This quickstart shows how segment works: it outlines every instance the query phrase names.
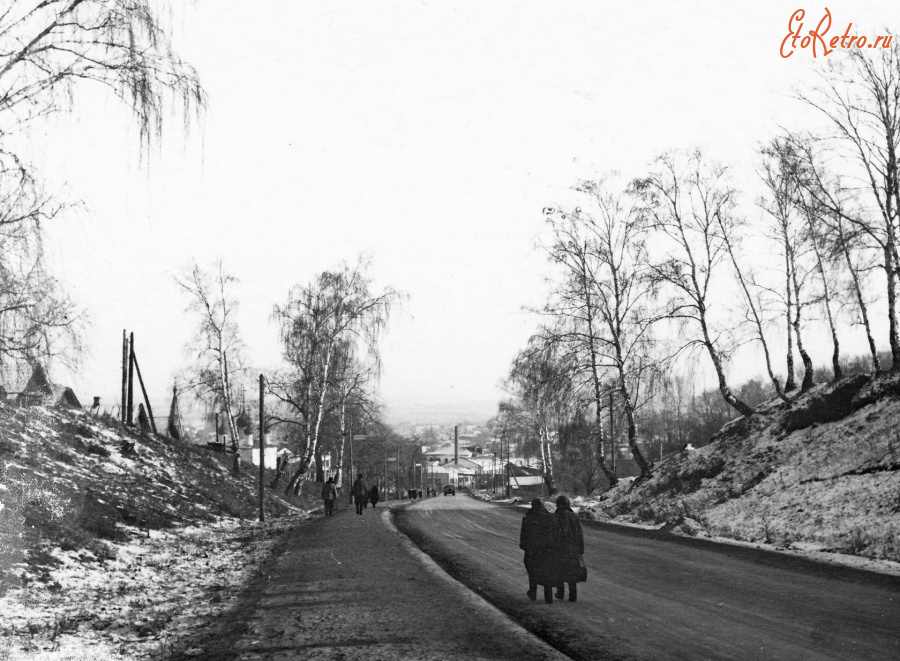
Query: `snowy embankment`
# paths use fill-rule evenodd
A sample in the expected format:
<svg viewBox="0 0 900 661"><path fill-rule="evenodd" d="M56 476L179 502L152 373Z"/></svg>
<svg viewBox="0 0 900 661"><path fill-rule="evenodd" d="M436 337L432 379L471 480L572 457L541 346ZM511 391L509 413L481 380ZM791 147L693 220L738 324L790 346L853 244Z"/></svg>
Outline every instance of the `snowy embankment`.
<svg viewBox="0 0 900 661"><path fill-rule="evenodd" d="M0 659L44 659L165 658L188 647L191 638L231 605L285 530L307 514L269 492L266 497L268 520L264 525L253 520L258 510L254 470L233 477L226 456L168 439L140 436L114 422L99 420L84 414L38 408L15 409L0 405Z"/></svg>
<svg viewBox="0 0 900 661"><path fill-rule="evenodd" d="M821 385L798 398L788 410L778 399L762 407L757 416L732 422L717 433L709 445L668 458L654 467L653 477L642 483L624 484L582 505L582 516L593 519L656 526L691 535L715 537L791 550L839 553L882 562L882 569L897 573L900 560L900 377L893 375L873 380L865 376L850 377L835 384Z"/></svg>

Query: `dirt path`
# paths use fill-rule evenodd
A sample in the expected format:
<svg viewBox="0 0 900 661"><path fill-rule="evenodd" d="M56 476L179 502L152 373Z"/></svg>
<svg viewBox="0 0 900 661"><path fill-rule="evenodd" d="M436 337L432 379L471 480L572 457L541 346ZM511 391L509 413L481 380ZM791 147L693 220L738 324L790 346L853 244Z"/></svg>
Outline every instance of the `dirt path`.
<svg viewBox="0 0 900 661"><path fill-rule="evenodd" d="M562 658L548 647L500 616L475 605L472 597L439 576L408 549L409 543L382 521L383 506L359 516L350 508L341 510L334 517L313 519L288 533L273 558L245 593L238 608L219 623L216 631L198 641L178 658L250 661L257 659L351 660L406 659L412 661L494 659L538 660Z"/></svg>

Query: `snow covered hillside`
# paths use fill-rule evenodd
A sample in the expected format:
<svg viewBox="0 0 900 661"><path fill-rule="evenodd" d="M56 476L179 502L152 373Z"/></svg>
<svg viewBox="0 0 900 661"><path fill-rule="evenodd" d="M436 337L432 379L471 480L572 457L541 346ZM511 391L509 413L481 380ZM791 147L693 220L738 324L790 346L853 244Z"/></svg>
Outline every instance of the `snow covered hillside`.
<svg viewBox="0 0 900 661"><path fill-rule="evenodd" d="M189 646L189 638L229 605L271 550L280 535L303 511L268 491L266 497L267 525L258 524L257 470L233 477L227 456L166 438L142 436L112 420L93 418L80 411L72 412L40 407L21 409L0 404L0 658L97 659L125 655L129 658L158 658Z"/></svg>
<svg viewBox="0 0 900 661"><path fill-rule="evenodd" d="M798 398L789 410L777 399L762 406L759 415L734 421L715 434L710 444L698 450L683 452L656 465L652 478L639 485L622 484L585 509L582 516L636 523L666 524L688 534L708 535L796 549L831 551L881 560L900 561L900 377L892 375L873 380L862 374L831 384L818 386Z"/></svg>

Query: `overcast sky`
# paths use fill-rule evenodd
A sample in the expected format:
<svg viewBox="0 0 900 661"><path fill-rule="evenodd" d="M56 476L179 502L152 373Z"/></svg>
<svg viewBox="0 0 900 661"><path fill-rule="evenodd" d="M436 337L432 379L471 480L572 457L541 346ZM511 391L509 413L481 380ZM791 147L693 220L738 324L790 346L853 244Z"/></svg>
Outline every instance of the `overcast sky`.
<svg viewBox="0 0 900 661"><path fill-rule="evenodd" d="M575 182L615 169L633 177L664 149L705 146L711 155L734 166L739 184L753 188L753 147L801 116L789 88L825 64L806 50L782 60L778 50L795 6L777 2L447 2L325 2L199 0L173 12L175 41L181 55L195 66L209 95L209 109L185 137L177 121L158 147L141 158L137 131L122 108L100 90L81 91L77 112L32 135L32 153L55 187L84 202L84 210L48 228L52 263L90 319L89 355L80 373L66 376L84 402L99 394L107 405L117 402L122 328L135 332L138 357L159 414L165 413L174 373L187 362L182 350L193 329L173 277L194 258L206 267L219 257L240 281L241 327L253 364L268 370L279 363L277 329L268 321L273 304L283 302L290 287L366 252L372 256L375 282L408 292L409 301L384 338L381 396L395 417L426 420L440 410L452 416L487 417L497 408L500 381L537 322L522 307L542 303L547 260L534 245L543 229L542 207L567 199ZM865 34L878 34L896 15L896 4L831 2L835 26L852 22ZM806 5L814 23L824 7ZM749 376L752 365L732 368Z"/></svg>

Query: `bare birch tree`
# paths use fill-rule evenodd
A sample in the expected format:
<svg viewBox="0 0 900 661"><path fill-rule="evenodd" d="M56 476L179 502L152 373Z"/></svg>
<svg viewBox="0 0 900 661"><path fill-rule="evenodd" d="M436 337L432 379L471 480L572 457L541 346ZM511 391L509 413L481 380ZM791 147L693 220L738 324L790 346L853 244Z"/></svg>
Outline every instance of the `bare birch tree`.
<svg viewBox="0 0 900 661"><path fill-rule="evenodd" d="M611 366L604 363L600 347L602 324L596 298L595 286L597 265L581 223L574 217L561 213L557 219L556 210L546 210L553 235L553 241L546 249L551 259L563 268L563 282L557 287L553 297L545 307L543 312L555 318L552 341L565 343L579 359L573 379L586 378L589 384L595 416L594 425L596 432L595 455L600 468L610 485L614 486L619 478L606 460L603 414L606 391L603 381L605 370Z"/></svg>
<svg viewBox="0 0 900 661"><path fill-rule="evenodd" d="M811 249L815 264L815 271L819 277L819 281L822 291L821 298L832 339L833 348L832 357L832 367L834 380L842 379L843 374L840 362L840 346L835 319L833 296L833 287L830 281L830 273L826 266L826 259L823 255L824 251L825 232L823 218L828 212L815 202L815 200L801 194L799 198L799 205L806 223L805 228L805 242Z"/></svg>
<svg viewBox="0 0 900 661"><path fill-rule="evenodd" d="M784 265L784 299L787 336L787 377L785 391L790 393L796 386L794 379L793 345L795 341L804 367L804 374L801 384L801 391L806 391L814 385L814 369L812 361L803 344L803 310L809 303L802 293L810 271L803 266L807 248L804 242L803 220L798 206L797 159L793 148L783 140L776 139L761 149L762 162L760 175L767 189L767 195L758 201L758 205L768 213L773 223L772 238L781 248Z"/></svg>
<svg viewBox="0 0 900 661"><path fill-rule="evenodd" d="M728 251L721 235L722 225L729 231L734 222L734 192L727 182L725 169L719 166L708 166L698 149L688 156L684 169L680 168L675 153L664 154L657 159L654 171L648 176L633 182L634 193L641 199L648 223L665 242L664 257L649 262L653 277L671 294L665 313L668 318L677 321L694 330L694 338L685 343L685 347L696 345L703 346L710 358L718 378L719 390L726 402L744 416L754 415L754 409L738 398L728 386L722 352L711 316L713 302L712 281Z"/></svg>
<svg viewBox="0 0 900 661"><path fill-rule="evenodd" d="M859 217L844 217L848 222L856 225L881 251L881 265L885 275L889 341L893 362L892 370L900 370L900 332L897 325L897 287L898 265L897 235L900 228L900 164L897 157L900 144L900 43L895 40L889 49L869 52L853 49L847 51L844 57L830 60L819 85L809 90L798 90L795 96L820 112L832 128L837 148L851 157L847 161L856 165L854 176L860 183L860 190L865 191L867 212ZM832 206L829 210L837 215L841 210Z"/></svg>
<svg viewBox="0 0 900 661"><path fill-rule="evenodd" d="M286 493L299 492L304 477L315 456L320 442L320 431L332 390L335 362L343 342L357 343L374 364L378 364L378 342L392 310L402 296L389 287L378 293L372 293L372 281L367 274L368 263L361 259L353 268L346 266L339 270L322 272L310 285L293 287L284 306L275 306L273 318L279 325L288 371L272 379L271 390L285 408L285 414L277 417L277 421L301 426L302 431L296 452L301 461L286 484Z"/></svg>
<svg viewBox="0 0 900 661"><path fill-rule="evenodd" d="M799 161L797 176L802 204L819 209L818 220L822 229L819 233L824 244L822 260L841 265L849 278L850 298L859 314L859 321L864 328L874 372L879 374L881 367L872 331L864 283L865 274L872 269L872 244L866 241L866 223L860 220L864 214L858 203L859 192L847 188L839 176L830 171L822 156L823 149L816 149L813 138L790 135L788 139L798 155Z"/></svg>
<svg viewBox="0 0 900 661"><path fill-rule="evenodd" d="M41 229L42 224L55 219L62 206L43 194L39 184L14 156L0 153L0 376L16 381L36 360L46 364L58 361L74 367L80 357L84 314L78 310L61 285L45 268Z"/></svg>
<svg viewBox="0 0 900 661"><path fill-rule="evenodd" d="M185 351L194 358L194 362L184 375L187 389L203 404L208 413L223 412L231 442L235 470L239 469L240 463L234 394L235 383L240 381L244 372L244 348L236 318L238 304L231 291L238 280L226 271L220 259L215 263L212 272L205 272L196 262L187 268L180 277L176 278L176 284L191 298L187 310L198 318L198 325L195 337L185 346Z"/></svg>
<svg viewBox="0 0 900 661"><path fill-rule="evenodd" d="M160 10L166 11L166 3L143 0L46 0L41 2L13 2L0 12L0 121L0 137L8 136L39 117L72 107L76 88L89 84L105 87L129 107L138 123L141 139L147 141L161 134L165 110L173 100L181 106L186 122L192 112L205 106L205 94L194 69L178 57L160 20Z"/></svg>
<svg viewBox="0 0 900 661"><path fill-rule="evenodd" d="M369 387L378 376L375 367L360 360L356 353L356 346L345 341L336 353L335 364L332 380L332 397L334 413L337 419L338 438L334 444L334 457L333 468L335 472L337 488L341 488L343 482L344 462L346 450L345 444L349 430L348 422L351 418L351 410L355 408L361 418L366 415L374 420L377 407ZM324 481L320 451L316 456L317 481Z"/></svg>
<svg viewBox="0 0 900 661"><path fill-rule="evenodd" d="M527 347L519 353L514 360L507 383L509 389L522 403L523 409L528 413L532 429L539 441L545 483L549 494L556 492L553 453L551 444L561 426L572 418L575 400L572 375L574 367L564 354L559 353L559 345L540 333L530 339Z"/></svg>
<svg viewBox="0 0 900 661"><path fill-rule="evenodd" d="M570 266L590 262L592 267L583 280L578 270L571 271L578 274L576 291L583 291L582 303L589 329L587 337L591 360L591 373L598 413L601 398L597 367L605 367L612 373L616 392L621 400L626 423L629 449L641 472L641 480L650 475L651 467L638 445L635 417L638 393L645 366L653 360L650 355L651 328L656 319L650 304L655 292L655 287L649 271L645 246L646 220L628 199L621 194L610 190L607 182L582 181L576 189L587 196L591 204L589 211L578 208L573 213L563 214L552 223L555 240L551 248L551 255L556 262ZM586 237L579 242L581 233Z"/></svg>
<svg viewBox="0 0 900 661"><path fill-rule="evenodd" d="M177 56L157 15L165 3L140 0L47 0L40 2L7 2L0 10L0 363L8 370L38 358L76 358L80 347L80 316L59 283L46 271L41 246L41 226L64 211L67 205L43 191L38 171L17 152L24 130L48 115L77 108L78 89L93 85L107 88L130 108L138 124L143 146L162 133L165 109L181 109L186 120L205 105L205 96L195 71Z"/></svg>
<svg viewBox="0 0 900 661"><path fill-rule="evenodd" d="M726 227L724 223L719 222L721 235L734 270L736 278L741 288L749 317L756 338L763 350L763 354L768 375L778 397L789 407L792 403L785 393L778 378L774 372L768 342L765 335L764 310L760 300L751 291L751 285L754 281L752 271L745 273L738 259L737 248L740 238L737 234L738 229L742 223L737 222L731 227ZM718 216L716 220L722 220Z"/></svg>

